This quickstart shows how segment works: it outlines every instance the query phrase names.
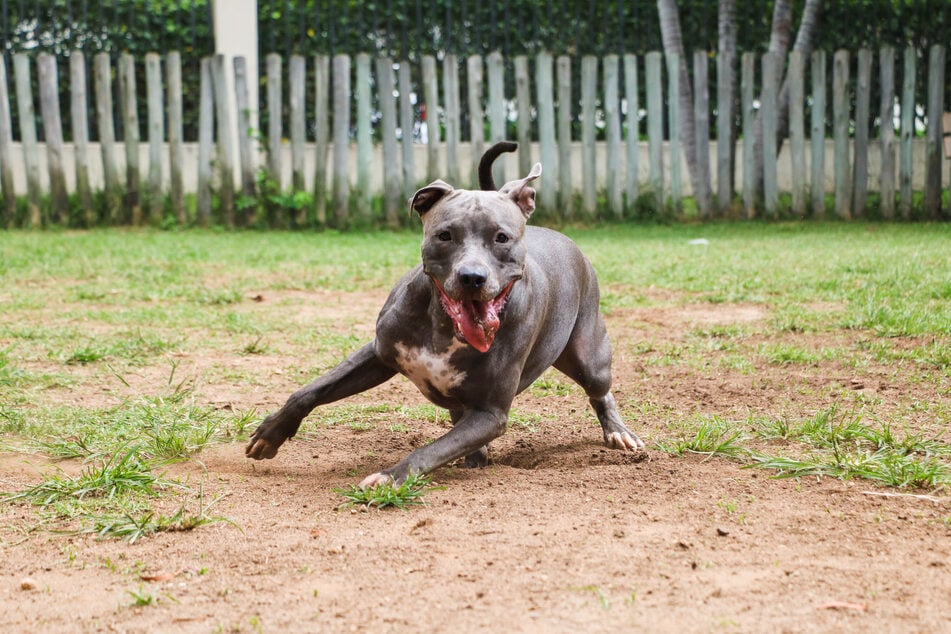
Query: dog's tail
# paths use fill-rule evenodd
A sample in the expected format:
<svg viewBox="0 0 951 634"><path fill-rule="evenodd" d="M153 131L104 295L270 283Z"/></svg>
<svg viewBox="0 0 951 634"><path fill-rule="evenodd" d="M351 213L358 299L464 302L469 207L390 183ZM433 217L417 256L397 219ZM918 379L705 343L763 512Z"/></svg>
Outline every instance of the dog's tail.
<svg viewBox="0 0 951 634"><path fill-rule="evenodd" d="M502 141L493 145L485 152L480 161L478 169L479 185L481 190L486 191L497 191L492 174L492 166L495 160L503 153L514 152L517 148L519 144L508 141Z"/></svg>

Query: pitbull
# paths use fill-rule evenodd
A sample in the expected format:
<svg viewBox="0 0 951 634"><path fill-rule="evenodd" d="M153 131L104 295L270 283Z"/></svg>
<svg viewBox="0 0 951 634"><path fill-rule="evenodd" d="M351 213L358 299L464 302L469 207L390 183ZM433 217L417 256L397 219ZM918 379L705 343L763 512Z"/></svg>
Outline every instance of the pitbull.
<svg viewBox="0 0 951 634"><path fill-rule="evenodd" d="M375 339L355 352L332 370L291 395L280 409L266 417L253 433L244 453L256 460L273 458L284 441L296 434L303 419L318 405L330 403L377 386L399 373L412 381L429 401L448 410L453 428L430 444L418 448L394 465L364 478L361 487L403 482L411 474L424 474L462 457L469 467L486 466L489 442L504 433L513 399L552 365L583 387L601 425L606 446L635 451L645 447L641 439L624 425L611 392L611 348L599 307L599 288L593 266L569 238L553 230L525 225L535 207L535 191L528 185L542 174L537 162L526 177L506 183L495 192L490 165L500 153L514 150L515 144L503 142L490 148L480 162L480 191L458 189L438 179L414 193L410 204L423 220L422 263L400 278L377 317Z"/></svg>

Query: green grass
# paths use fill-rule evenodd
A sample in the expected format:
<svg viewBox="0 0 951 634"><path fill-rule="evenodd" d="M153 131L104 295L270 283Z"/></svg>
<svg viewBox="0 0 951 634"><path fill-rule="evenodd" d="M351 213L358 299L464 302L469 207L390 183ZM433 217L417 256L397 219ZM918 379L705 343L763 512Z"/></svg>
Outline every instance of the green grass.
<svg viewBox="0 0 951 634"><path fill-rule="evenodd" d="M37 508L37 526L138 539L159 530L182 530L216 520L194 501L195 491L165 475L171 462L198 459L212 444L241 442L261 415L219 408L203 391L203 381L225 383L237 391L272 386L277 372L303 385L368 340L367 319L323 315L314 308L313 292L384 292L419 260L419 231L393 233L162 231L124 229L0 234L0 452L27 452L80 464L39 473L30 487L2 493ZM612 330L616 364L631 364L625 399L647 399L634 409L635 418L657 422L654 446L677 456L723 457L785 477L865 478L895 487L946 488L951 454L942 432L951 422L951 224L829 223L725 223L669 226L623 225L567 230L594 263L602 284L602 308L627 326L623 334ZM674 409L650 392L654 374L669 371L681 377L686 390L694 377L719 385L721 375L757 384L762 369L784 373L804 402L777 403L772 410L741 415L742 396L731 409L702 406ZM301 431L339 426L357 433L407 433L422 420L448 425L448 415L437 407L382 404L375 406L336 405L317 410ZM638 311L657 308L701 314L733 304L753 305L767 316L749 323L691 325L684 336L668 337L665 324L637 322ZM583 390L557 372L547 372L528 389L530 398L568 398L584 409ZM542 416L517 404L510 419L512 434L541 430ZM221 357L187 380L175 377L179 362L214 355ZM848 381L872 365L884 394L851 386ZM820 386L800 378L831 377ZM693 238L707 238L707 245L689 244Z"/></svg>
<svg viewBox="0 0 951 634"><path fill-rule="evenodd" d="M355 485L334 489L335 492L344 498L344 507L359 506L366 508L381 508L392 507L404 510L410 507L426 504L423 498L429 491L445 489L433 484L431 478L427 476L411 473L404 482L398 485L386 483L366 488Z"/></svg>

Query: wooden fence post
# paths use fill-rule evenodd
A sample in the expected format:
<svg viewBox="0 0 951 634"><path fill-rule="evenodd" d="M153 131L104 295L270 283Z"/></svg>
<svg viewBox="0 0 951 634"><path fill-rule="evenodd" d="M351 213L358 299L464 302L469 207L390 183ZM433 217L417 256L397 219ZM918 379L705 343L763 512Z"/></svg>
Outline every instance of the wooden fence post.
<svg viewBox="0 0 951 634"><path fill-rule="evenodd" d="M447 54L443 61L443 81L445 111L446 176L455 187L461 184L462 178L459 160L459 145L461 136L458 58L453 54Z"/></svg>
<svg viewBox="0 0 951 634"><path fill-rule="evenodd" d="M789 53L789 64L787 73L789 84L789 112L790 119L789 132L791 156L792 190L792 210L794 215L800 218L804 218L806 213L807 177L806 172L804 114L804 61L801 51L795 50Z"/></svg>
<svg viewBox="0 0 951 634"><path fill-rule="evenodd" d="M439 153L440 149L440 123L438 115L439 110L438 91L438 82L436 60L432 55L424 55L422 59L422 68L423 96L424 100L427 150L427 162L426 173L427 181L432 181L440 177Z"/></svg>
<svg viewBox="0 0 951 634"><path fill-rule="evenodd" d="M868 150L871 86L872 55L869 49L861 49L858 53L856 83L854 133L853 184L853 212L855 217L862 219L865 215L867 206L868 184Z"/></svg>
<svg viewBox="0 0 951 634"><path fill-rule="evenodd" d="M40 168L39 154L32 89L30 57L24 53L14 54L14 65L20 132L26 172L27 188L27 219L29 228L36 229L42 227Z"/></svg>
<svg viewBox="0 0 951 634"><path fill-rule="evenodd" d="M629 212L633 210L639 193L639 176L638 171L640 147L638 77L637 58L634 54L624 55L625 98L627 103L626 122L627 126L626 149L626 204Z"/></svg>
<svg viewBox="0 0 951 634"><path fill-rule="evenodd" d="M349 224L349 196L350 192L349 179L349 139L351 88L350 67L350 57L345 54L338 54L333 57L333 102L334 106L333 125L333 191L335 223L338 228L346 228Z"/></svg>
<svg viewBox="0 0 951 634"><path fill-rule="evenodd" d="M812 105L810 127L811 165L811 205L813 217L817 219L823 219L825 215L825 138L826 94L826 53L822 51L814 51L811 55L810 67L812 96Z"/></svg>
<svg viewBox="0 0 951 634"><path fill-rule="evenodd" d="M943 138L942 131L942 115L944 110L943 103L945 87L945 47L940 44L934 44L929 51L927 113L928 124L926 135L925 174L925 184L923 202L926 214L932 220L938 219L941 214L942 149Z"/></svg>
<svg viewBox="0 0 951 634"><path fill-rule="evenodd" d="M42 52L37 59L41 111L46 141L47 161L50 185L50 198L52 215L61 226L69 225L69 205L63 161L63 134L60 110L57 62L54 55Z"/></svg>
<svg viewBox="0 0 951 634"><path fill-rule="evenodd" d="M732 204L734 192L734 146L733 137L734 99L734 77L733 70L735 58L733 51L721 51L716 57L717 89L717 196L716 212L719 217L725 216Z"/></svg>
<svg viewBox="0 0 951 634"><path fill-rule="evenodd" d="M402 207L401 200L400 170L396 135L397 119L396 104L394 94L393 63L390 58L379 58L377 62L377 78L379 106L381 113L381 127L383 166L383 207L386 224L390 227L398 227L398 215Z"/></svg>
<svg viewBox="0 0 951 634"><path fill-rule="evenodd" d="M162 192L164 141L164 116L165 108L162 84L161 62L158 54L150 52L145 55L146 84L147 92L146 96L147 102L149 162L146 201L149 220L153 225L159 223L162 210Z"/></svg>
<svg viewBox="0 0 951 634"><path fill-rule="evenodd" d="M710 131L709 118L708 57L706 51L696 50L693 57L694 82L695 144L697 155L697 160L699 191L694 193L700 219L710 219L713 214L713 204L711 188L710 152L709 145Z"/></svg>
<svg viewBox="0 0 951 634"><path fill-rule="evenodd" d="M557 194L557 178L558 172L554 101L553 59L550 53L542 52L536 57L536 88L538 108L538 127L540 158L543 168L543 178L546 184L539 188L539 201L545 215L556 216Z"/></svg>
<svg viewBox="0 0 951 634"><path fill-rule="evenodd" d="M519 169L518 176L523 177L529 173L533 164L532 157L531 136L532 126L531 113L532 109L528 59L525 55L515 56L514 63L516 94L517 122L517 139L519 147L517 157Z"/></svg>
<svg viewBox="0 0 951 634"><path fill-rule="evenodd" d="M619 57L613 54L604 56L603 61L604 102L603 103L606 129L607 152L605 172L607 201L610 211L614 217L619 219L623 217L622 172L620 159L621 133L619 87Z"/></svg>
<svg viewBox="0 0 951 634"><path fill-rule="evenodd" d="M16 198L12 165L13 158L12 141L12 122L9 101L6 64L4 56L0 55L0 189L2 189L3 205L3 213L2 224L8 228L13 228L16 210Z"/></svg>
<svg viewBox="0 0 951 634"><path fill-rule="evenodd" d="M412 101L413 87L409 59L404 59L399 63L398 76L399 105L400 127L402 132L401 139L402 191L401 207L412 197L418 185L416 176L414 150L414 109ZM398 222L400 215L396 216Z"/></svg>
<svg viewBox="0 0 951 634"><path fill-rule="evenodd" d="M178 51L170 51L166 57L166 79L168 91L168 136L170 179L170 197L172 213L179 225L184 226L187 222L184 198L183 169L184 155L181 55Z"/></svg>
<svg viewBox="0 0 951 634"><path fill-rule="evenodd" d="M894 72L895 50L890 47L883 47L880 51L880 92L881 96L879 112L880 116L881 159L880 172L880 193L882 216L887 220L893 220L895 209L895 177L894 170L895 166L894 145L894 106L895 94Z"/></svg>
<svg viewBox="0 0 951 634"><path fill-rule="evenodd" d="M357 210L361 221L368 224L371 219L371 185L372 135L371 118L372 114L371 73L371 59L367 53L359 53L355 59L356 84L355 89L356 97L357 182L356 180Z"/></svg>
<svg viewBox="0 0 951 634"><path fill-rule="evenodd" d="M233 148L231 134L233 128L230 107L230 96L227 89L225 58L224 54L217 54L212 61L212 72L216 119L218 160L220 181L219 188L219 202L222 217L226 227L230 229L235 226L235 201Z"/></svg>
<svg viewBox="0 0 951 634"><path fill-rule="evenodd" d="M908 221L911 217L913 199L913 145L916 101L915 96L915 80L917 51L912 47L907 47L904 52L904 61L901 106L900 150L899 167L900 208L902 219Z"/></svg>
<svg viewBox="0 0 951 634"><path fill-rule="evenodd" d="M763 149L763 183L764 207L766 215L772 218L776 218L778 213L777 150L777 113L779 82L779 57L774 53L767 52L762 57L762 82L763 88L761 109Z"/></svg>
<svg viewBox="0 0 951 634"><path fill-rule="evenodd" d="M751 219L756 216L757 187L756 166L754 149L755 129L755 113L753 107L754 84L755 78L755 52L744 52L741 58L741 103L743 146L743 205L746 218Z"/></svg>
<svg viewBox="0 0 951 634"><path fill-rule="evenodd" d="M316 220L318 225L323 226L327 224L327 193L328 161L330 130L329 114L330 80L330 58L326 55L316 55L314 59L315 67L314 80L314 91L315 101L314 112L315 146L314 199Z"/></svg>
<svg viewBox="0 0 951 634"><path fill-rule="evenodd" d="M81 210L80 215L83 225L87 227L93 226L96 221L92 198L92 192L89 177L89 150L88 105L85 57L81 51L73 50L69 56L70 70L70 110L75 158L76 192Z"/></svg>
<svg viewBox="0 0 951 634"><path fill-rule="evenodd" d="M125 217L135 226L141 225L143 220L141 211L140 190L140 175L139 152L140 137L137 105L135 63L133 56L128 53L123 53L119 59L119 80L123 120L124 143L126 156Z"/></svg>
<svg viewBox="0 0 951 634"><path fill-rule="evenodd" d="M849 71L849 52L844 50L839 50L834 53L833 64L833 106L834 152L835 206L836 215L844 219L851 219L851 206L852 200L848 129L849 125L849 99L848 93Z"/></svg>
<svg viewBox="0 0 951 634"><path fill-rule="evenodd" d="M256 207L255 195L256 189L254 159L252 147L252 135L250 119L250 111L247 60L243 55L233 57L234 83L238 139L237 137L239 169L242 195L243 199L238 205L239 219L241 226L253 226L257 220L255 211ZM172 135L170 131L169 137L171 142Z"/></svg>
<svg viewBox="0 0 951 634"><path fill-rule="evenodd" d="M276 53L271 53L266 55L268 129L267 140L268 162L268 171L271 179L278 190L282 190L282 171L283 155L282 151L283 123L282 57Z"/></svg>
<svg viewBox="0 0 951 634"><path fill-rule="evenodd" d="M97 121L103 169L106 207L104 220L109 224L120 222L121 200L122 194L116 159L117 154L113 113L112 76L111 61L108 53L97 53L94 58L94 67Z"/></svg>
<svg viewBox="0 0 951 634"><path fill-rule="evenodd" d="M306 110L305 98L306 76L306 65L305 58L300 55L292 55L289 61L288 70L290 127L291 145L291 182L293 191L305 191L305 146L306 136L305 132ZM307 205L301 205L296 211L292 223L299 228L307 225Z"/></svg>
<svg viewBox="0 0 951 634"><path fill-rule="evenodd" d="M205 227L209 225L212 205L211 184L212 172L211 161L214 127L214 106L212 64L211 58L206 57L201 59L200 70L199 138L197 176L197 222L199 226Z"/></svg>
<svg viewBox="0 0 951 634"><path fill-rule="evenodd" d="M598 59L593 56L583 56L581 62L581 122L582 144L582 207L585 214L588 218L594 218L596 212L597 194L596 165L596 135L595 122L597 93Z"/></svg>
<svg viewBox="0 0 951 634"><path fill-rule="evenodd" d="M645 57L647 92L647 111L649 171L649 180L651 191L655 198L655 206L658 214L662 211L664 202L663 143L663 97L661 81L661 68L662 58L660 52L649 52Z"/></svg>
<svg viewBox="0 0 951 634"><path fill-rule="evenodd" d="M470 183L473 188L479 189L477 169L480 158L484 152L484 141L485 137L484 122L484 115L482 103L483 85L483 65L481 55L472 55L467 60L468 103L469 109L470 135L472 158L470 172Z"/></svg>
<svg viewBox="0 0 951 634"><path fill-rule="evenodd" d="M556 74L558 85L557 91L558 95L557 131L558 153L558 188L560 204L560 216L565 219L572 219L574 210L574 191L572 179L573 172L571 163L572 149L572 139L571 132L573 104L571 81L571 58L563 55L556 59Z"/></svg>
<svg viewBox="0 0 951 634"><path fill-rule="evenodd" d="M669 53L665 55L667 68L668 90L668 117L670 189L670 197L674 213L678 218L682 215L683 207L682 175L681 170L681 135L680 94L681 90L680 79L680 55L676 53Z"/></svg>
<svg viewBox="0 0 951 634"><path fill-rule="evenodd" d="M505 139L505 124L504 63L501 53L494 51L487 56L486 63L488 82L488 114L490 130L489 131L490 141L494 143ZM493 175L496 185L500 187L506 180L506 167L507 160L504 154L497 158L493 166Z"/></svg>

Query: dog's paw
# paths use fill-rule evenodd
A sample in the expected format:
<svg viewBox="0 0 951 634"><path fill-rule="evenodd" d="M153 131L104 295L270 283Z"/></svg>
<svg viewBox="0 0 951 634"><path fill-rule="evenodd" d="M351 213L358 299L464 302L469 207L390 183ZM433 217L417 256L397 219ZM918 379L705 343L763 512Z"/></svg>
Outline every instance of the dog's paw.
<svg viewBox="0 0 951 634"><path fill-rule="evenodd" d="M279 442L274 442L263 436L252 435L251 439L245 448L245 453L246 457L258 460L275 458L279 448L283 443L283 439Z"/></svg>
<svg viewBox="0 0 951 634"><path fill-rule="evenodd" d="M368 476L362 480L359 486L363 489L367 489L383 485L389 484L394 482L393 477L382 472L378 472Z"/></svg>
<svg viewBox="0 0 951 634"><path fill-rule="evenodd" d="M623 432L614 432L605 435L605 444L609 447L621 450L637 451L645 448L645 444L634 432L625 431Z"/></svg>

